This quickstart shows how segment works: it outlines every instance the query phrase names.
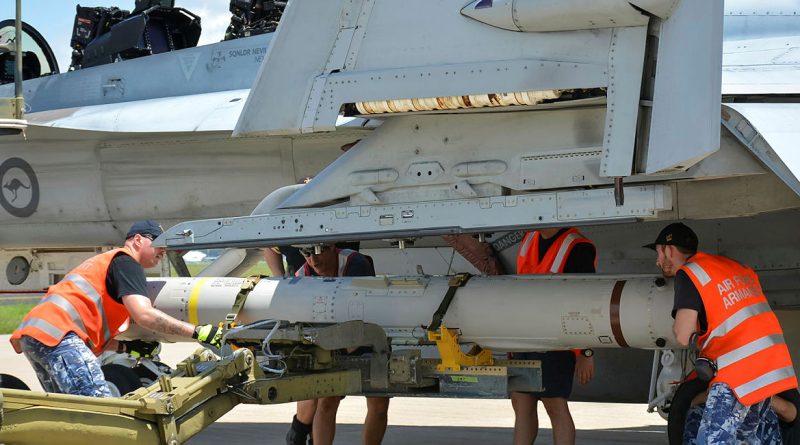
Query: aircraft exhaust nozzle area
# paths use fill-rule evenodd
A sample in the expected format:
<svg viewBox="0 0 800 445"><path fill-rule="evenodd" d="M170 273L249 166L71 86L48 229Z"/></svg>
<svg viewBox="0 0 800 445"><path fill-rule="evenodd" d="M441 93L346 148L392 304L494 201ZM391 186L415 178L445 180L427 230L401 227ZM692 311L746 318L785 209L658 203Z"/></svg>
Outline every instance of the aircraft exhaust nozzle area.
<svg viewBox="0 0 800 445"><path fill-rule="evenodd" d="M459 329L462 342L472 342L497 351L549 350L554 349L628 347L650 349L676 346L671 327L672 284L654 276L604 276L590 275L510 276L474 277L457 290L443 320L445 326ZM448 277L387 277L261 279L249 293L238 315L239 325L269 319L322 324L361 320L382 326L390 337L412 343L426 338L426 329L448 290ZM217 323L225 320L242 288L249 284L245 278L150 278L148 295L156 307L174 317L194 324ZM132 330L123 336L164 341L186 341Z"/></svg>
<svg viewBox="0 0 800 445"><path fill-rule="evenodd" d="M512 0L475 0L460 10L463 15L492 26L512 31L531 32L573 31L575 30L642 26L648 23L649 17L643 11L667 20L680 0Z"/></svg>

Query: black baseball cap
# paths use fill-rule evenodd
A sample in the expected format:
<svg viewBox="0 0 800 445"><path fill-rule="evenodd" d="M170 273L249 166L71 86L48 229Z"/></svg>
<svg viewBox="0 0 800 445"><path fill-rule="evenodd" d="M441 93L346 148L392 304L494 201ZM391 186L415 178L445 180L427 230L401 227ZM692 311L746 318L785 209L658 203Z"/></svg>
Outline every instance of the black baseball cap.
<svg viewBox="0 0 800 445"><path fill-rule="evenodd" d="M141 220L133 223L126 236L126 240L138 234L141 235L149 235L156 239L159 236L163 233L163 229L159 223L153 220Z"/></svg>
<svg viewBox="0 0 800 445"><path fill-rule="evenodd" d="M698 245L698 240L697 236L692 229L682 223L672 223L664 228L659 234L655 241L642 247L655 250L655 245L672 245L682 247L693 251L697 251Z"/></svg>

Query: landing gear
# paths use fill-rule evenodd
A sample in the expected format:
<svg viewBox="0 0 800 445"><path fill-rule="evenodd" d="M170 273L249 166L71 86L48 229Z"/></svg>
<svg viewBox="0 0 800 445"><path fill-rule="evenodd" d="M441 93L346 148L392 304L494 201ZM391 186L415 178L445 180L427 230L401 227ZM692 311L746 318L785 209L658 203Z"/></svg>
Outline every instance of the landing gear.
<svg viewBox="0 0 800 445"><path fill-rule="evenodd" d="M102 365L102 369L109 388L113 397L121 397L130 392L134 391L139 388L144 387L139 377L134 370L125 366L117 364Z"/></svg>
<svg viewBox="0 0 800 445"><path fill-rule="evenodd" d="M13 376L6 374L0 374L0 388L22 390L31 390L24 382L17 378Z"/></svg>
<svg viewBox="0 0 800 445"><path fill-rule="evenodd" d="M708 382L697 379L693 379L681 383L676 391L671 403L668 414L668 439L670 445L682 445L683 435L687 413L695 396L705 391L708 386Z"/></svg>

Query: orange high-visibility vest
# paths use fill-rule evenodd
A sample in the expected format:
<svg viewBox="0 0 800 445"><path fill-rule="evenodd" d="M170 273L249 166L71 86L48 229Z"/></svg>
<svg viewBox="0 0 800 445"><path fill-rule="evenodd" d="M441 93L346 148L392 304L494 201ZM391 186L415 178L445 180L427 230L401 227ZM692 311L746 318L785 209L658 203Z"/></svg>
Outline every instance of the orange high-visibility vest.
<svg viewBox="0 0 800 445"><path fill-rule="evenodd" d="M336 249L338 259L338 277L342 277L346 276L350 261L358 252L348 249ZM310 266L307 261L294 275L300 277L305 276L314 276Z"/></svg>
<svg viewBox="0 0 800 445"><path fill-rule="evenodd" d="M48 346L56 346L69 331L77 334L95 354L101 353L109 341L127 327L130 315L124 305L115 301L108 293L106 286L107 271L113 258L120 253L133 256L128 248L118 248L89 258L74 269L63 279L51 287L43 298L24 318L19 326L13 333L10 340L16 351L20 354L19 341L23 335L31 337Z"/></svg>
<svg viewBox="0 0 800 445"><path fill-rule="evenodd" d="M758 277L752 269L728 258L698 252L681 268L690 278L696 287L702 299L708 322L708 329L698 340L698 346L701 356L715 361L718 369L717 374L711 383L726 383L743 405L752 405L778 393L799 386L779 322L762 291Z"/></svg>
<svg viewBox="0 0 800 445"><path fill-rule="evenodd" d="M581 243L593 244L589 239L585 237L575 228L570 228L559 236L553 243L540 262L539 257L539 244L541 239L541 235L539 231L528 232L523 239L518 252L517 263L517 274L546 274L563 273L566 262L572 249L577 245Z"/></svg>

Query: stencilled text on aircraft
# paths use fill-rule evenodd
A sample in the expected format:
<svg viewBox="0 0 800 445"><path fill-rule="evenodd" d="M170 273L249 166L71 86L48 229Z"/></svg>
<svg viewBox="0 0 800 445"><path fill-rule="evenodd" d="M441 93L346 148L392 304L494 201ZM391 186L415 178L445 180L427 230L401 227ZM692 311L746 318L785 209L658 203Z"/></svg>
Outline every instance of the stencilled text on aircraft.
<svg viewBox="0 0 800 445"><path fill-rule="evenodd" d="M260 63L263 59L267 51L267 47L255 47L251 48L247 48L235 49L228 51L228 57L232 59L239 57L247 57L252 56L256 62Z"/></svg>

